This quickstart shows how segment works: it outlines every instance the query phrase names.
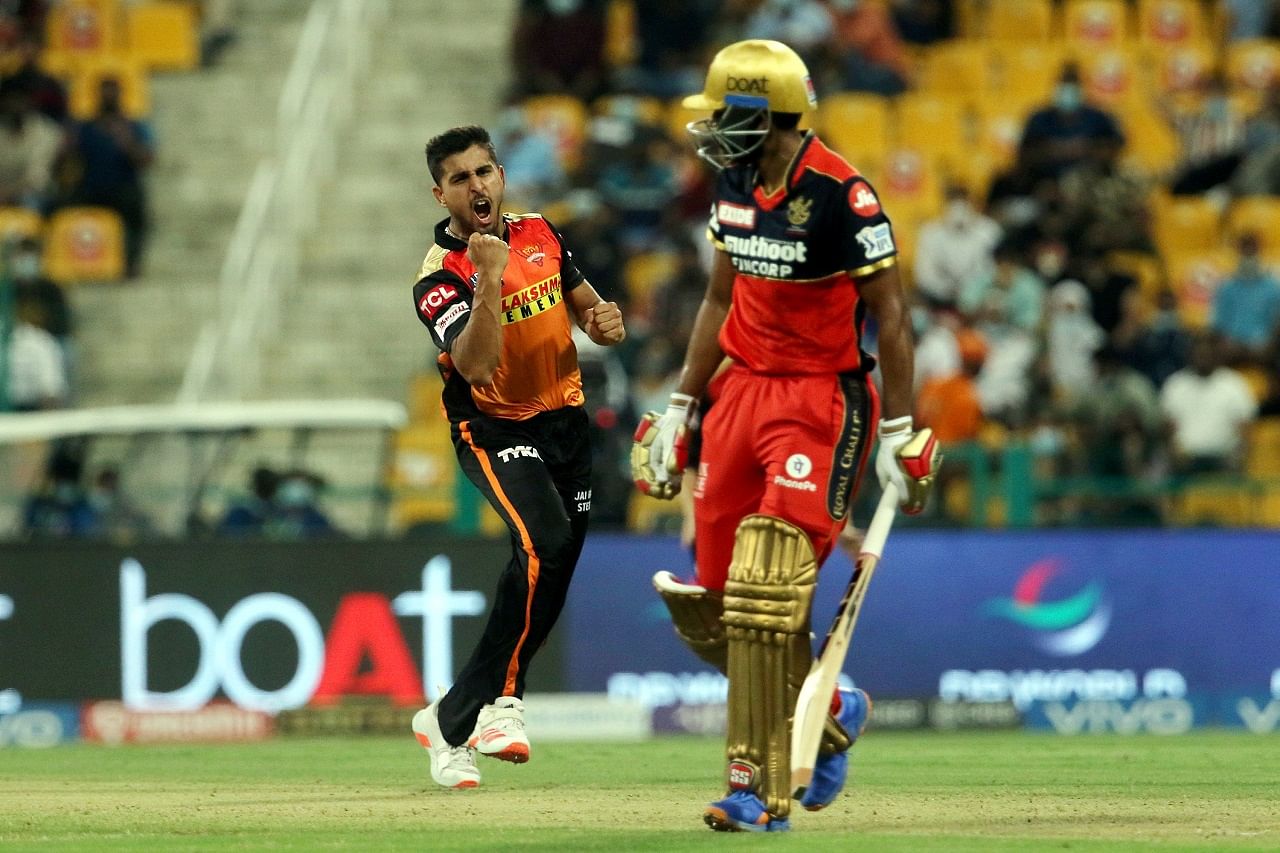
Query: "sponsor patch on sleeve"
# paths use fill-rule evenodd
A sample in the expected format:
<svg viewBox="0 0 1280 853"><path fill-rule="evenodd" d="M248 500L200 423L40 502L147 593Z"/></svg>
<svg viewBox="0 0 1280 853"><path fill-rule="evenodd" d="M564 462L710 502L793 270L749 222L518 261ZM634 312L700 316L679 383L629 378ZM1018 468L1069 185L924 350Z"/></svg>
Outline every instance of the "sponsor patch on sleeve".
<svg viewBox="0 0 1280 853"><path fill-rule="evenodd" d="M434 328L437 334L442 341L446 340L446 333L453 323L457 322L461 317L470 311L470 306L464 302L460 302L452 305L434 320Z"/></svg>
<svg viewBox="0 0 1280 853"><path fill-rule="evenodd" d="M869 185L862 181L855 181L849 189L849 199L852 209L861 216L866 217L872 216L880 212L881 208L879 201Z"/></svg>
<svg viewBox="0 0 1280 853"><path fill-rule="evenodd" d="M437 285L423 295L419 302L419 310L430 320L434 320L436 316L445 306L458 297L458 291L455 285L447 283L442 283Z"/></svg>
<svg viewBox="0 0 1280 853"><path fill-rule="evenodd" d="M756 219L756 210L752 207L722 201L716 205L716 218L721 224L751 229L755 227Z"/></svg>
<svg viewBox="0 0 1280 853"><path fill-rule="evenodd" d="M875 260L891 254L895 248L889 224L882 223L861 229L855 236L862 248L865 256L869 260Z"/></svg>

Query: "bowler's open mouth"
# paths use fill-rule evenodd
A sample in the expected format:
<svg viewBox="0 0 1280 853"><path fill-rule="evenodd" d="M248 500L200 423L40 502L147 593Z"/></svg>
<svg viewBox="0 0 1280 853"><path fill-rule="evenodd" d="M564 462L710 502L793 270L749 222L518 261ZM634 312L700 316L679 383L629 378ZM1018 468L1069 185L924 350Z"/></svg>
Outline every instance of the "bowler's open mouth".
<svg viewBox="0 0 1280 853"><path fill-rule="evenodd" d="M493 208L490 200L481 198L474 201L472 206L473 212L476 216L483 224L487 224L491 221Z"/></svg>

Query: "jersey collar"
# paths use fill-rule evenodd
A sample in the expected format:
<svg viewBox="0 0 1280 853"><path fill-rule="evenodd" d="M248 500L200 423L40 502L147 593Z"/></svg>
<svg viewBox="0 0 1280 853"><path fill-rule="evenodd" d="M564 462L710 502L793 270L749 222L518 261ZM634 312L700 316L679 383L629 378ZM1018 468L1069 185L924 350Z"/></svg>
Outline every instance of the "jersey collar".
<svg viewBox="0 0 1280 853"><path fill-rule="evenodd" d="M755 200L762 210L774 210L782 201L798 181L804 170L804 163L814 137L813 130L805 131L801 142L792 158L785 174L785 178L781 186L773 192L767 194L762 186L758 184L754 187L753 194Z"/></svg>
<svg viewBox="0 0 1280 853"><path fill-rule="evenodd" d="M436 244L447 250L454 251L467 250L468 242L455 237L445 230L451 219L447 217L436 224L434 231ZM505 241L510 242L510 227L511 221L507 213L503 213L503 232L502 237Z"/></svg>

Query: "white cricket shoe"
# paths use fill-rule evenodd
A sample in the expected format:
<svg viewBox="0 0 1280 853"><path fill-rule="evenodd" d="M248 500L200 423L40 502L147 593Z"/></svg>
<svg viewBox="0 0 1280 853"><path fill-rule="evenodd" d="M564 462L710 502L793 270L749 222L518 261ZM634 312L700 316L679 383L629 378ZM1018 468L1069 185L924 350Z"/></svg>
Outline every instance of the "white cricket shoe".
<svg viewBox="0 0 1280 853"><path fill-rule="evenodd" d="M443 786L456 789L476 788L480 783L480 773L475 764L474 751L469 745L450 746L442 734L438 718L438 702L417 712L412 721L412 729L418 741L428 753L432 780Z"/></svg>
<svg viewBox="0 0 1280 853"><path fill-rule="evenodd" d="M530 756L530 745L526 734L523 715L524 707L520 699L508 696L497 697L494 704L484 705L478 715L476 727L468 744L481 754L517 764L527 762Z"/></svg>

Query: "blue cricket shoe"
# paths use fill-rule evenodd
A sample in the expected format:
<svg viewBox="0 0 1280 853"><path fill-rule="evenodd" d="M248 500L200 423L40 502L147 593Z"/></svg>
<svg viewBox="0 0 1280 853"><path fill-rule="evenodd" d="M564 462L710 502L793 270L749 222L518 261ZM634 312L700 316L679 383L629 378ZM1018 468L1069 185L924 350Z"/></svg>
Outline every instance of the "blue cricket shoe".
<svg viewBox="0 0 1280 853"><path fill-rule="evenodd" d="M843 789L848 773L848 750L818 757L810 784L800 800L800 804L808 811L819 811L832 803ZM840 690L841 706L836 718L850 735L851 747L865 727L872 705L871 699L865 691L856 688L851 691Z"/></svg>
<svg viewBox="0 0 1280 853"><path fill-rule="evenodd" d="M723 799L710 803L704 812L704 822L715 831L782 832L791 829L788 819L773 818L769 815L760 797L750 791L736 790Z"/></svg>

